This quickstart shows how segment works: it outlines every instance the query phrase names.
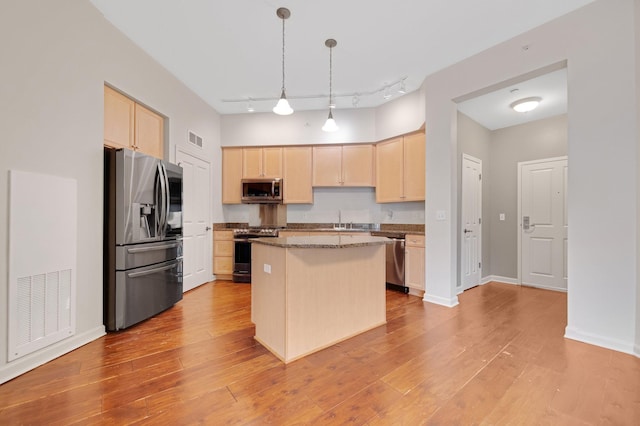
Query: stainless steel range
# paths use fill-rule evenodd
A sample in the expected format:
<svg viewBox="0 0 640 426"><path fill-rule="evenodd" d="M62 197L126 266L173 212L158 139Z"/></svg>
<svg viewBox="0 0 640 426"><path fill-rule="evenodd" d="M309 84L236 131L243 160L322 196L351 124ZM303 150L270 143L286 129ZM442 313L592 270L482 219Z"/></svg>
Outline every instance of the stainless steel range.
<svg viewBox="0 0 640 426"><path fill-rule="evenodd" d="M233 281L239 283L251 283L251 246L250 239L257 238L274 237L278 237L278 229L274 228L242 228L234 230L234 269L232 277Z"/></svg>

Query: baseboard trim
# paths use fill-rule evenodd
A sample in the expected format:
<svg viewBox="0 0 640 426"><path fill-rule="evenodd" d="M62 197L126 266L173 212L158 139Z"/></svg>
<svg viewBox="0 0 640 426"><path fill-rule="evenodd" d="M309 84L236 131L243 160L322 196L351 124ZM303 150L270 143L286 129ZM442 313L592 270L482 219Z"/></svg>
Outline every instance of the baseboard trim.
<svg viewBox="0 0 640 426"><path fill-rule="evenodd" d="M640 357L640 345L624 341L617 339L613 339L609 337L583 331L573 327L567 326L565 329L565 333L564 337L570 339L597 346Z"/></svg>
<svg viewBox="0 0 640 426"><path fill-rule="evenodd" d="M14 378L50 361L74 350L105 335L105 327L103 325L79 334L75 335L55 344L49 346L43 349L10 362L0 367L0 384L4 383Z"/></svg>
<svg viewBox="0 0 640 426"><path fill-rule="evenodd" d="M423 298L423 301L436 304L447 307L456 307L459 303L458 298L459 297L455 296L449 299L431 295L425 294Z"/></svg>
<svg viewBox="0 0 640 426"><path fill-rule="evenodd" d="M491 276L483 277L480 285L484 285L490 282L498 282L506 284L516 285L520 285L520 283L518 279L517 278L513 278L494 275L489 275Z"/></svg>

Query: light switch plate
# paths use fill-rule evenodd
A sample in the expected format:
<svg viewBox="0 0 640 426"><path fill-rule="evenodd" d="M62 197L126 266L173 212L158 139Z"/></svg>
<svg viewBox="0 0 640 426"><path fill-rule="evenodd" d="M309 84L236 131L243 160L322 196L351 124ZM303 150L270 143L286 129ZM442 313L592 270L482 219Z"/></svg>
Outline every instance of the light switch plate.
<svg viewBox="0 0 640 426"><path fill-rule="evenodd" d="M264 267L264 272L270 274L271 272L271 265L269 264L265 264L263 265Z"/></svg>
<svg viewBox="0 0 640 426"><path fill-rule="evenodd" d="M504 221L505 219L505 215L504 213L500 213L499 218L500 221Z"/></svg>

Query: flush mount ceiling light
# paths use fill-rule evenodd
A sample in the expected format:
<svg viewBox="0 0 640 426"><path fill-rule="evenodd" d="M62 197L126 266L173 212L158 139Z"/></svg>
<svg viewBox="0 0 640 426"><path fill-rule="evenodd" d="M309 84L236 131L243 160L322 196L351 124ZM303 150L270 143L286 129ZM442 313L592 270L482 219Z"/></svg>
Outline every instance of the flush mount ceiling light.
<svg viewBox="0 0 640 426"><path fill-rule="evenodd" d="M285 20L290 17L290 11L286 8L278 8L276 12L277 16L282 19L282 79L281 96L278 102L274 108L273 107L273 112L279 115L289 115L293 113L293 110L290 106L287 100L285 92Z"/></svg>
<svg viewBox="0 0 640 426"><path fill-rule="evenodd" d="M327 120L322 128L323 131L328 132L333 132L338 130L338 127L333 117L332 113L332 109L335 108L335 104L333 103L332 92L332 49L337 45L337 41L333 39L327 39L325 42L325 46L329 47L329 53L330 51L329 60L329 114Z"/></svg>
<svg viewBox="0 0 640 426"><path fill-rule="evenodd" d="M542 98L538 97L529 97L522 99L518 100L510 104L511 108L518 112L528 112L534 110L538 105L541 102Z"/></svg>

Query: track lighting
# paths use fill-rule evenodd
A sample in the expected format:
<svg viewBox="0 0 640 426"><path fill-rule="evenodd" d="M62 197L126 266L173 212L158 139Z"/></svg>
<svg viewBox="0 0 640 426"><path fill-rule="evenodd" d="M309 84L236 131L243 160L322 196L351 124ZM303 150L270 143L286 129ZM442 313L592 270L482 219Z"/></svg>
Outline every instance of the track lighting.
<svg viewBox="0 0 640 426"><path fill-rule="evenodd" d="M390 92L390 86L386 85L384 91L383 98L386 100L390 99L392 96Z"/></svg>
<svg viewBox="0 0 640 426"><path fill-rule="evenodd" d="M405 81L406 78L404 78L401 80L400 87L398 90L398 93L402 94L406 94L406 90Z"/></svg>

